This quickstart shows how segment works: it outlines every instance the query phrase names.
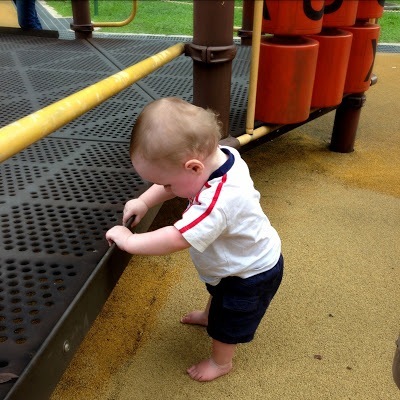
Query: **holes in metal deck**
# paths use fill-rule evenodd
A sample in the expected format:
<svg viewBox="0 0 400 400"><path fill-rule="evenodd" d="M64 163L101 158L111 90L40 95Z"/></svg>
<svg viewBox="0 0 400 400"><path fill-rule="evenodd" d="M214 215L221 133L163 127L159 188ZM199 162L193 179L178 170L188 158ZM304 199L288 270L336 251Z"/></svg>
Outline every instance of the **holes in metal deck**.
<svg viewBox="0 0 400 400"><path fill-rule="evenodd" d="M6 70L2 72L0 89L0 93L11 96L27 94L27 89L23 80L20 73L16 70Z"/></svg>
<svg viewBox="0 0 400 400"><path fill-rule="evenodd" d="M193 74L193 64L192 60L188 57L182 56L163 66L159 71L154 72L156 74L167 75L171 75L181 77L188 77L192 78Z"/></svg>
<svg viewBox="0 0 400 400"><path fill-rule="evenodd" d="M132 165L129 158L129 147L127 143L112 143L92 142L89 147L75 158L73 160L70 164L76 166L97 167L109 169L109 168L116 169L125 169L129 171L132 170ZM131 175L129 179L133 179Z"/></svg>
<svg viewBox="0 0 400 400"><path fill-rule="evenodd" d="M14 66L14 59L13 59L11 54L10 54L4 53L6 54L2 54L2 56L0 59L0 68L7 67L13 68Z"/></svg>
<svg viewBox="0 0 400 400"><path fill-rule="evenodd" d="M18 97L11 97L9 95L5 97L7 104L3 103L0 112L0 126L5 126L21 118L25 115L28 115L34 112L34 109L31 104L30 100Z"/></svg>
<svg viewBox="0 0 400 400"><path fill-rule="evenodd" d="M12 206L9 212L0 214L0 239L5 252L27 252L66 255L73 255L81 257L87 254L103 254L107 247L104 235L108 228L120 221L119 213L114 210L100 210L85 208L71 207L23 203L25 204Z"/></svg>
<svg viewBox="0 0 400 400"><path fill-rule="evenodd" d="M56 70L48 70L44 71L31 69L32 70L27 70L27 74L34 91L42 93L49 93L58 92L60 87L61 88L71 87L71 94L82 89L100 80L101 76L95 72L88 72L72 71L74 70L60 72ZM102 76L106 77L108 75L103 73Z"/></svg>
<svg viewBox="0 0 400 400"><path fill-rule="evenodd" d="M140 94L132 90L130 99L127 95L125 101L120 101L117 95L113 101L109 101L100 105L83 116L70 123L55 133L55 136L65 138L70 137L89 138L97 140L105 140L110 141L115 140L129 142L131 134L132 127L137 116L145 105L149 102L149 99L145 98Z"/></svg>
<svg viewBox="0 0 400 400"><path fill-rule="evenodd" d="M52 52L42 48L42 51L35 51L31 49L29 50L22 50L17 52L19 58L24 66L33 67L36 69L55 69L58 71L77 71L84 72L88 70L88 65L91 65L91 71L104 71L109 75L115 73L115 70L109 65L104 63L104 60L100 59L98 55L90 53L80 54L70 51L62 51Z"/></svg>
<svg viewBox="0 0 400 400"><path fill-rule="evenodd" d="M165 97L170 96L176 96L190 102L192 101L192 78L186 77L188 78L183 77L183 78L172 76L159 76L151 75L141 81L140 86L144 88L146 86L150 88L155 94L155 98Z"/></svg>
<svg viewBox="0 0 400 400"><path fill-rule="evenodd" d="M53 314L56 310L61 311L66 300L77 291L75 285L78 278L78 271L74 264L67 264L47 263L39 261L35 262L27 259L19 261L11 259L0 259L2 267L0 271L0 344L11 342L18 344L24 344L31 341L36 331L45 329L49 331L49 318L56 321L60 313ZM8 361L0 359L0 367Z"/></svg>
<svg viewBox="0 0 400 400"><path fill-rule="evenodd" d="M91 39L91 41L96 47L101 48L106 51L114 55L119 52L124 53L130 52L137 54L148 54L152 55L166 49L171 46L170 41L165 38L166 40L158 38L156 40L152 41L150 36L138 37L131 37L127 39L122 36L117 39L104 39L106 38L98 39ZM181 40L176 39L172 39L176 43Z"/></svg>
<svg viewBox="0 0 400 400"><path fill-rule="evenodd" d="M63 161L73 153L78 151L86 142L70 140L58 140L46 138L19 153L15 159L21 162L34 163L41 163L52 164Z"/></svg>
<svg viewBox="0 0 400 400"><path fill-rule="evenodd" d="M113 127L106 127L102 129L107 134L107 138L118 137L118 130L123 129L130 132L135 118L147 102L146 100L133 95L129 102L120 102L117 98L112 101L104 103L98 107L90 111L83 116L67 125L58 132L66 132L73 131L74 133L78 131L85 136L94 135L88 128L100 129L107 123L111 122Z"/></svg>
<svg viewBox="0 0 400 400"><path fill-rule="evenodd" d="M54 177L48 179L45 185L40 185L37 192L31 192L32 199L37 199L52 200L68 202L83 202L103 204L123 204L130 198L137 197L140 185L144 184L140 177L134 175L133 172L124 172L120 171L117 175L114 171L109 172L104 170L98 171L93 171L63 168L59 173L54 174Z"/></svg>
<svg viewBox="0 0 400 400"><path fill-rule="evenodd" d="M49 171L49 168L45 166L29 165L12 165L4 164L0 170L0 181L3 183L0 187L0 196L15 196L17 190L22 190L26 185L34 182L38 179L45 173Z"/></svg>
<svg viewBox="0 0 400 400"><path fill-rule="evenodd" d="M245 80L246 81L250 80L249 79L250 64L250 60L246 59L234 59L233 62L232 74L234 79L240 78Z"/></svg>
<svg viewBox="0 0 400 400"><path fill-rule="evenodd" d="M247 100L247 82L244 80L239 80L237 81L233 81L231 85L231 99L232 99L230 111L230 131L233 136L243 133L246 122L246 108L243 108L243 104L246 104Z"/></svg>

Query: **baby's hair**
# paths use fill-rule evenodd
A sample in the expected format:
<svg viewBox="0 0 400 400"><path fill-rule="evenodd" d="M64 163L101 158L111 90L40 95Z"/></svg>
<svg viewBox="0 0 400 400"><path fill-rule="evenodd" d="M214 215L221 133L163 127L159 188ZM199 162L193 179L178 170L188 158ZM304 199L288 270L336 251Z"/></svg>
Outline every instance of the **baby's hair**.
<svg viewBox="0 0 400 400"><path fill-rule="evenodd" d="M130 156L137 154L150 161L164 160L176 163L182 162L185 157L207 157L216 149L221 138L221 124L216 114L211 110L198 107L178 98L171 97L156 100L146 105L140 114L133 128L130 145Z"/></svg>

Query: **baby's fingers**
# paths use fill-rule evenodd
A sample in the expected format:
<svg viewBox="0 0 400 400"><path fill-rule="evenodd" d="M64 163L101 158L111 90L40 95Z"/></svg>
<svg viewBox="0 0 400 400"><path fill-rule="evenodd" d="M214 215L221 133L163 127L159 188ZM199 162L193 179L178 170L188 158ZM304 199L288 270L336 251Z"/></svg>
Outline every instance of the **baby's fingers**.
<svg viewBox="0 0 400 400"><path fill-rule="evenodd" d="M115 239L118 233L119 226L114 226L107 231L105 235L107 241L110 247L114 242L114 238Z"/></svg>
<svg viewBox="0 0 400 400"><path fill-rule="evenodd" d="M135 210L132 208L125 207L123 211L123 224L126 225L127 225L128 220L132 219L131 218L135 216ZM134 221L134 217L132 220L132 222Z"/></svg>
<svg viewBox="0 0 400 400"><path fill-rule="evenodd" d="M125 221L122 222L124 222L124 226L129 228L130 227L137 225L138 221L139 222L136 215L132 215ZM125 220L125 218L123 219Z"/></svg>

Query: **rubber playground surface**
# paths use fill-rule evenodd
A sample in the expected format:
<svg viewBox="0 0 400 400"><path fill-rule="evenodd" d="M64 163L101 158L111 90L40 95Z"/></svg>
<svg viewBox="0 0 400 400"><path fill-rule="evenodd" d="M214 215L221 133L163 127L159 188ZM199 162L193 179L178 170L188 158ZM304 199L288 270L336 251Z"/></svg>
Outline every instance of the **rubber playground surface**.
<svg viewBox="0 0 400 400"><path fill-rule="evenodd" d="M191 380L185 372L187 367L209 356L209 340L203 328L179 324L179 319L185 312L205 306L207 296L185 251L165 257L134 257L52 396L52 400L93 399L327 399L396 399L399 393L390 373L399 325L400 194L400 122L398 116L400 97L400 54L378 53L375 64L378 83L367 92L367 101L362 111L354 152L349 154L332 153L328 149L334 114L333 112L245 154L256 186L261 191L263 207L282 237L286 271L283 283L253 342L238 348L233 372L210 383L199 383ZM184 205L181 201L164 205L153 227L173 222Z"/></svg>
<svg viewBox="0 0 400 400"><path fill-rule="evenodd" d="M210 383L193 382L186 373L186 368L209 356L210 342L203 328L179 324L180 317L190 310L203 307L207 299L205 288L198 279L187 252L161 257L134 257L52 395L51 400L216 399L396 399L400 394L392 379L391 370L396 341L400 328L400 247L398 241L400 234L400 121L398 115L400 100L400 54L378 53L374 69L379 82L366 93L367 101L362 111L354 152L349 154L332 153L328 149L334 116L333 112L244 154L256 185L262 196L262 206L281 235L285 260L285 276L281 287L252 343L239 346L231 373ZM152 228L175 222L185 205L185 201L173 201L164 205Z"/></svg>

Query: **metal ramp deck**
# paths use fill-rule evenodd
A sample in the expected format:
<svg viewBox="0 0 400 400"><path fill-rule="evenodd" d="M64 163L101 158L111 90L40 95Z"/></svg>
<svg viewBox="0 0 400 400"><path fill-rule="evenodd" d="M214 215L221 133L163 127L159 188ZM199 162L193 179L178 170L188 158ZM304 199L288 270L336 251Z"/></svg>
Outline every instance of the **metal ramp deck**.
<svg viewBox="0 0 400 400"><path fill-rule="evenodd" d="M149 186L132 171L128 155L128 145L132 124L144 105L153 99L166 96L177 96L192 101L192 59L182 56L131 87L0 165L0 379L7 380L14 373L16 378L0 384L0 399L43 399L48 397L119 277L129 257L118 251L109 251L104 236L106 230L121 220L121 211L126 200L139 195ZM4 126L104 78L178 42L190 40L185 38L131 36L85 40L66 40L18 35L0 34L0 125ZM242 48L235 60L232 85L231 133L242 133L244 124L249 60L249 48Z"/></svg>

